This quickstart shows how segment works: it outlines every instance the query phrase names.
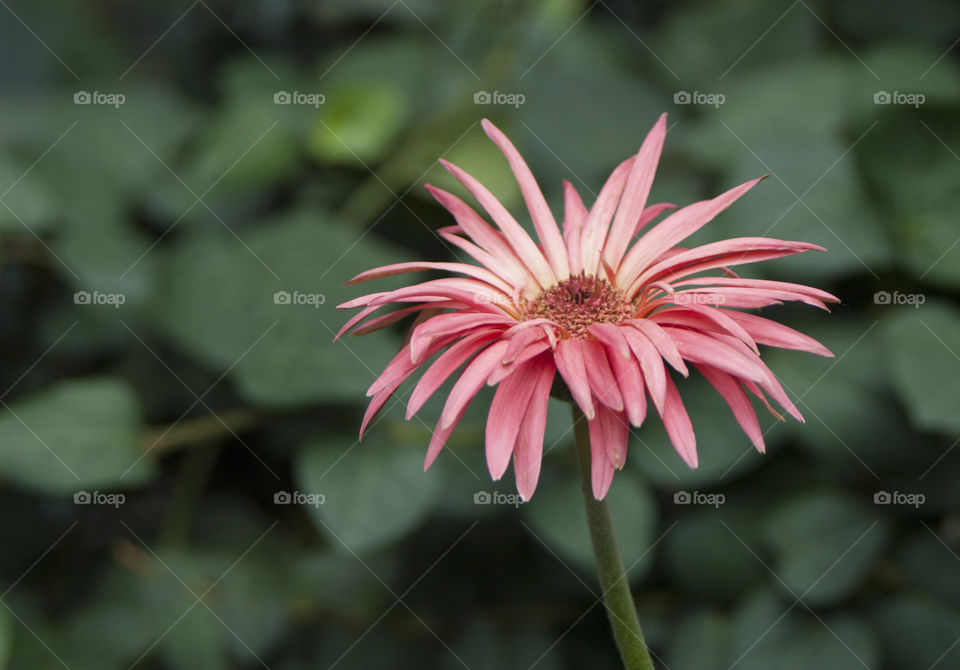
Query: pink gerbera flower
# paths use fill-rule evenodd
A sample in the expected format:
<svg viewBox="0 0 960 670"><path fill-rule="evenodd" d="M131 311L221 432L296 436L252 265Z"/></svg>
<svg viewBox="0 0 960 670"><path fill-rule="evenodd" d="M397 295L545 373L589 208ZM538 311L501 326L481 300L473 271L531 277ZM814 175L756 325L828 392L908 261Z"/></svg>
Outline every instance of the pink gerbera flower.
<svg viewBox="0 0 960 670"><path fill-rule="evenodd" d="M529 168L508 138L487 119L482 128L505 156L521 190L539 240L538 245L487 188L461 169L441 159L443 166L475 197L496 226L492 226L457 196L429 185L425 188L451 213L458 224L438 231L441 236L480 263L430 262L399 263L363 272L350 283L410 272L435 269L465 276L432 280L351 300L340 308L364 307L339 332L369 333L414 313L419 315L408 341L367 391L371 398L360 433L405 379L420 367L427 367L408 400L408 420L451 375L464 366L449 395L427 450L425 469L434 461L473 397L485 384L496 386L486 426L486 458L492 478L499 479L513 460L518 491L525 500L533 496L540 470L548 402L557 371L590 425L593 494L598 501L607 494L614 472L624 466L630 426L640 426L648 414L648 397L681 458L692 468L698 461L692 424L664 362L686 377L691 363L724 398L742 429L760 452L765 446L749 393L781 420L769 397L801 422L803 418L759 355L757 344L833 355L816 340L766 318L738 311L797 301L823 308L837 298L821 290L797 284L739 277L727 267L823 248L813 244L760 237L733 238L687 249L678 245L763 179L751 180L720 195L679 209L646 230L659 214L676 206L665 204L646 205L666 133L665 113L646 137L637 155L621 163L610 175L589 211L572 185L564 180L565 208L562 233ZM404 305L387 315L370 316L388 305Z"/></svg>

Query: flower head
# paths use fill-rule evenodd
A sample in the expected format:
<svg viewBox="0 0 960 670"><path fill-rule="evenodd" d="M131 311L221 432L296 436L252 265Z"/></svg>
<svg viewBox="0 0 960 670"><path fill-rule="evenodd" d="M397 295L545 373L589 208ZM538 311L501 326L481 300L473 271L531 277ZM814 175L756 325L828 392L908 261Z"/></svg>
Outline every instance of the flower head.
<svg viewBox="0 0 960 670"><path fill-rule="evenodd" d="M512 458L519 494L531 498L539 477L548 402L557 372L590 424L592 489L597 500L605 497L615 471L625 464L630 425L639 427L647 417L649 399L678 453L691 468L698 464L691 422L667 366L686 377L692 365L725 399L738 423L758 450L765 448L750 396L755 396L779 419L770 399L801 422L803 418L759 355L758 344L833 355L814 339L771 320L742 311L796 300L825 309L836 297L805 285L739 277L729 267L823 248L813 244L760 237L733 238L690 248L677 246L763 179L750 180L716 197L678 209L673 204L646 204L666 133L666 115L662 115L636 154L614 169L589 211L572 185L566 181L562 232L525 161L504 134L486 119L482 128L505 156L521 190L540 244L534 241L505 207L477 180L446 160L440 162L484 208L493 226L454 194L426 185L432 195L451 213L457 224L437 231L443 238L479 263L411 262L376 268L356 276L352 283L421 270L437 270L463 276L442 278L357 298L339 307L362 308L340 331L361 334L386 326L408 315L419 314L408 341L367 392L371 398L360 433L403 381L420 368L426 368L407 402L409 419L444 382L463 367L449 394L427 450L425 469L434 461L474 395L486 384L496 386L486 426L486 459L493 479L502 477ZM401 306L390 314L373 316L386 306ZM675 209L660 222L649 226L662 212Z"/></svg>

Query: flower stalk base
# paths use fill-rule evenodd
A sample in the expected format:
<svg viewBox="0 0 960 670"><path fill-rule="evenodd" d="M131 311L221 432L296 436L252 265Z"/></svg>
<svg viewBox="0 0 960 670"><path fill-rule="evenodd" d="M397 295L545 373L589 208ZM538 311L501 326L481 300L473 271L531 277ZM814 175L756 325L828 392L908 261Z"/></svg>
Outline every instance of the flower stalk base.
<svg viewBox="0 0 960 670"><path fill-rule="evenodd" d="M575 403L571 403L578 458L583 484L583 491L592 546L598 570L604 603L608 612L616 643L626 670L655 670L641 629L617 541L608 499L599 501L594 498L591 482L591 451L587 420Z"/></svg>

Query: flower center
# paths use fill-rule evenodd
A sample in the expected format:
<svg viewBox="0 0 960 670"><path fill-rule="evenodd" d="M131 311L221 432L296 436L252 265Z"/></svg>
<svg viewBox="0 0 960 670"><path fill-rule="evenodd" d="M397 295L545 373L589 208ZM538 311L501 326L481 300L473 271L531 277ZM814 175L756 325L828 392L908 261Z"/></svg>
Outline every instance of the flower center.
<svg viewBox="0 0 960 670"><path fill-rule="evenodd" d="M635 312L634 306L626 300L622 292L604 279L592 276L577 275L565 280L554 286L547 289L526 304L524 314L525 319L544 318L552 320L569 333L572 337L583 338L589 326L596 323L618 323L633 317Z"/></svg>

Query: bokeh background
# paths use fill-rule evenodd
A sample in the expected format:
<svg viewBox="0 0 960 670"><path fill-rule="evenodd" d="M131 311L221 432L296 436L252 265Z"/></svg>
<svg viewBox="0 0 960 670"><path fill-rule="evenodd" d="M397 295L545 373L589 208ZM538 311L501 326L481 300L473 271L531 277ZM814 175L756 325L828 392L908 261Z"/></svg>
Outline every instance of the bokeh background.
<svg viewBox="0 0 960 670"><path fill-rule="evenodd" d="M422 458L439 403L405 423L403 393L360 444L355 440L366 388L400 344L402 329L331 343L346 315L334 306L363 292L343 282L375 264L453 256L433 231L452 222L421 187L426 181L463 193L435 162L444 156L481 178L522 220L527 217L504 161L479 128L483 116L499 124L522 150L558 213L562 178L570 179L590 204L611 167L632 154L661 111L669 112L669 135L652 198L686 204L767 172L770 178L699 233L696 242L752 234L816 242L831 250L744 269L744 274L813 283L843 298L831 313L784 307L770 310L779 320L819 337L837 356L828 360L790 351L764 354L808 421L765 424L768 454L755 454L720 400L693 378L680 384L699 437L701 467L687 470L654 420L634 434L628 466L615 478L610 497L641 615L661 668L672 670L944 669L960 667L960 307L960 5L951 1L730 0L719 2L334 0L230 3L223 0L63 3L0 1L0 399L0 667L21 670L403 668L614 668L617 663L590 556L567 409L552 403L543 478L531 504L514 505L512 475L493 485L482 458L485 397L478 399L435 466L423 475Z"/></svg>

